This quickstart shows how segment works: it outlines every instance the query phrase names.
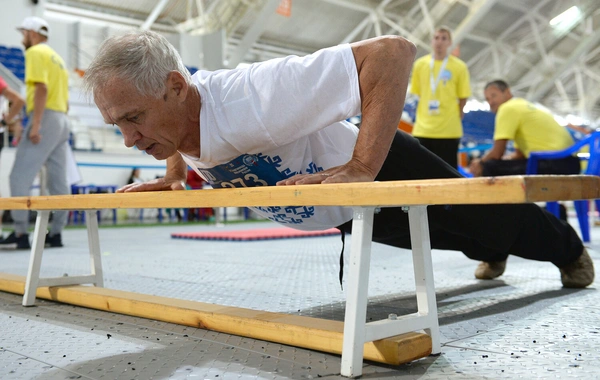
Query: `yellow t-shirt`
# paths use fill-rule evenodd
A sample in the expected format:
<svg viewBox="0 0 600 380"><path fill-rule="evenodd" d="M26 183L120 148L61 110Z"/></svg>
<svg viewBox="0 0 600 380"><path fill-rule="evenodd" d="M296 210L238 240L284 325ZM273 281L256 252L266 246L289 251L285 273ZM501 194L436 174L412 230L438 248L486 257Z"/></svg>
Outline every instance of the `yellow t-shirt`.
<svg viewBox="0 0 600 380"><path fill-rule="evenodd" d="M46 109L67 113L68 93L68 73L64 61L54 50L44 43L41 43L28 48L25 53L25 73L27 113L33 112L34 104L35 83L44 83L47 88L47 96Z"/></svg>
<svg viewBox="0 0 600 380"><path fill-rule="evenodd" d="M562 150L567 148L575 143L567 129L558 124L552 115L544 111L537 108L531 103L521 98L512 98L499 106L495 121L494 140L513 140L525 157L529 158L529 153L533 151L549 151Z"/></svg>
<svg viewBox="0 0 600 380"><path fill-rule="evenodd" d="M471 96L470 81L468 69L465 63L457 57L449 56L446 65L436 88L435 95L431 90L431 55L426 55L415 62L413 67L410 92L419 97L416 115L416 120L413 131L413 136L428 138L461 138L463 133L458 102L459 99L465 99ZM435 83L443 63L443 60L434 60L433 77ZM430 100L439 100L439 114L431 114L429 110Z"/></svg>

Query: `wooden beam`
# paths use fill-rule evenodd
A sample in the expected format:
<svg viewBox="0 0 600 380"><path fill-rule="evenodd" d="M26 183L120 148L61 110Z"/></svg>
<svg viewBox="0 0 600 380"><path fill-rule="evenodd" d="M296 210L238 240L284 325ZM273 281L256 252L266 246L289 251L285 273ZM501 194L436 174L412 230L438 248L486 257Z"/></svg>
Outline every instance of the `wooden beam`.
<svg viewBox="0 0 600 380"><path fill-rule="evenodd" d="M600 198L600 177L579 175L571 176L516 176L417 180L292 186L274 186L226 189L103 194L22 197L0 198L0 209L7 210L27 209L34 210L83 210L96 209L139 208L226 207L271 206L399 206L453 204L494 204L565 200L592 199Z"/></svg>
<svg viewBox="0 0 600 380"><path fill-rule="evenodd" d="M203 303L88 286L66 286L62 287L41 287L37 289L36 297L83 307L156 320L210 330L336 354L341 354L343 335L343 322L278 313ZM429 335L422 333L408 333L364 344L364 359L394 365L406 363L430 355L432 347ZM25 284L25 276L0 273L0 291L23 295Z"/></svg>

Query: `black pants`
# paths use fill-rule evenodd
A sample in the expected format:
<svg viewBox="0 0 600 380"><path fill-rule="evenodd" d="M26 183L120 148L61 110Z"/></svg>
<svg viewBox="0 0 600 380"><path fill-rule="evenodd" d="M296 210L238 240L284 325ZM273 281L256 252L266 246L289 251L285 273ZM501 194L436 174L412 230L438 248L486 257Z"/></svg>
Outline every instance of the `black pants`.
<svg viewBox="0 0 600 380"><path fill-rule="evenodd" d="M526 174L528 159L520 159L518 160L490 160L483 162L483 176L501 176ZM559 174L557 175L580 174L581 171L579 158L574 156L570 156L561 159L549 160L540 160L538 164L538 174Z"/></svg>
<svg viewBox="0 0 600 380"><path fill-rule="evenodd" d="M468 258L484 261L498 261L505 260L509 254L540 261L548 261L560 267L575 261L582 254L583 246L577 234L570 226L534 204L504 204L502 205L472 205L428 206L428 212L431 246L436 249L462 251ZM444 178L456 178L461 177L459 173L440 158L421 146L417 140L404 132L397 131L387 158L376 180L382 181ZM373 241L402 248L411 248L409 230L408 215L399 208L383 208L374 218ZM351 221L339 227L343 232L351 232Z"/></svg>
<svg viewBox="0 0 600 380"><path fill-rule="evenodd" d="M458 168L458 151L459 143L460 139L435 139L429 138L417 137L421 145L439 157L451 166L456 169Z"/></svg>

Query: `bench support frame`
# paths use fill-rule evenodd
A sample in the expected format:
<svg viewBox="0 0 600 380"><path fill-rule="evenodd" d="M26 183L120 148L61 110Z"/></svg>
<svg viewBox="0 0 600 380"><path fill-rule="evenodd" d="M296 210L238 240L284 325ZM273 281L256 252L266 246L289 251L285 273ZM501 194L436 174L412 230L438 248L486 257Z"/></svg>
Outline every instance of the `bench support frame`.
<svg viewBox="0 0 600 380"><path fill-rule="evenodd" d="M46 210L37 211L37 215L28 272L25 285L24 297L22 302L23 306L33 306L35 302L35 295L38 287L92 284L99 287L103 287L103 274L102 269L97 216L96 218L97 210L85 210L86 216L89 248L91 273L89 275L57 277L49 278L40 278L40 271L43 252L45 245L45 240L50 211Z"/></svg>
<svg viewBox="0 0 600 380"><path fill-rule="evenodd" d="M418 310L417 313L401 316L392 315L387 319L366 323L366 315L368 299L368 286L374 214L375 207L354 207L350 260L346 301L346 306L341 364L341 375L348 377L358 377L362 375L363 353L365 343L409 332L424 330L432 339L432 354L439 354L441 350L439 331L427 213L426 205L406 207L409 217ZM39 278L46 233L50 211L38 211L28 273L26 278L23 306L34 306L37 287L92 284L98 287L103 287L102 269L98 228L98 222L96 216L97 210L86 210L86 214L91 274L79 276L47 278Z"/></svg>
<svg viewBox="0 0 600 380"><path fill-rule="evenodd" d="M357 377L362 375L363 353L364 343L414 331L424 330L432 338L432 354L439 354L441 350L431 251L427 213L426 206L413 206L408 209L418 309L417 313L401 316L392 315L387 319L366 323L366 315L368 299L368 286L374 213L374 207L354 207L351 247L344 328L344 337L341 366L341 375L349 377Z"/></svg>

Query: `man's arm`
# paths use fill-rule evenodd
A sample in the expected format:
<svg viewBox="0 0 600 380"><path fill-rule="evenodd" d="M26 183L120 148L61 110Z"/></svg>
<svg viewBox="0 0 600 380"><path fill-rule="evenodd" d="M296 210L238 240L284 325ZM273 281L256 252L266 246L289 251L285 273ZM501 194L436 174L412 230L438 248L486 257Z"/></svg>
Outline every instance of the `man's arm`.
<svg viewBox="0 0 600 380"><path fill-rule="evenodd" d="M155 179L144 183L134 183L126 185L116 191L118 192L129 192L152 191L175 190L185 190L185 183L187 176L187 165L179 153L167 158L167 168L166 175L162 178Z"/></svg>
<svg viewBox="0 0 600 380"><path fill-rule="evenodd" d="M29 132L29 137L30 141L34 144L38 144L41 140L42 136L39 134L41 123L47 100L47 88L45 84L40 82L36 82L34 92L34 102L33 117L31 126Z"/></svg>
<svg viewBox="0 0 600 380"><path fill-rule="evenodd" d="M500 140L495 140L492 149L485 154L481 159L477 159L473 160L469 166L469 171L476 177L482 176L483 166L483 162L490 160L498 160L502 158L505 152L508 141L507 139L502 139Z"/></svg>
<svg viewBox="0 0 600 380"><path fill-rule="evenodd" d="M9 110L8 114L2 115L4 121L9 125L21 111L25 104L25 101L19 94L9 87L6 87L0 95L6 97L11 104Z"/></svg>
<svg viewBox="0 0 600 380"><path fill-rule="evenodd" d="M464 108L467 102L467 99L465 98L460 98L459 101L459 107L460 119L462 120L464 117Z"/></svg>
<svg viewBox="0 0 600 380"><path fill-rule="evenodd" d="M325 183L358 182L373 181L381 168L387 155L401 116L408 86L408 79L416 52L416 46L407 40L396 36L385 36L351 44L358 73L361 99L362 120L356 144L350 161L344 165L332 168L315 174L305 175L298 175L279 182L278 185Z"/></svg>

